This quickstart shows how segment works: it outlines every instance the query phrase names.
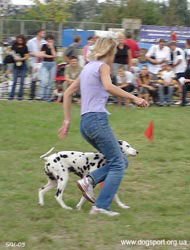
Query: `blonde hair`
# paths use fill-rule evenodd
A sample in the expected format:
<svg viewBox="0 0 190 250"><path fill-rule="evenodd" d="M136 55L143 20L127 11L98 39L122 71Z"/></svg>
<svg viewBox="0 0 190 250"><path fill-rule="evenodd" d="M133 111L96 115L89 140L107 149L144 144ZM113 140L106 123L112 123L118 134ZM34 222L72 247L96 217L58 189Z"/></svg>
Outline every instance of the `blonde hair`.
<svg viewBox="0 0 190 250"><path fill-rule="evenodd" d="M113 56L116 52L117 45L116 41L112 38L98 38L96 42L89 59L93 60L91 59L99 60L103 58L104 58L110 54L113 54Z"/></svg>
<svg viewBox="0 0 190 250"><path fill-rule="evenodd" d="M118 32L117 35L117 39L121 38L125 39L125 35L121 32Z"/></svg>

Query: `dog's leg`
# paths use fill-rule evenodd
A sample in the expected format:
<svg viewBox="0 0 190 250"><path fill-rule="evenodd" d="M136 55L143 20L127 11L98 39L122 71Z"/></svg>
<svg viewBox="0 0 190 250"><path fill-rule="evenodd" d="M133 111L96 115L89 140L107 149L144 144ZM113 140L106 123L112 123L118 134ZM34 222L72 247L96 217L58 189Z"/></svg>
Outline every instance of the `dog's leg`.
<svg viewBox="0 0 190 250"><path fill-rule="evenodd" d="M131 207L127 206L121 202L117 194L116 195L115 193L114 200L118 206L124 209L128 209Z"/></svg>
<svg viewBox="0 0 190 250"><path fill-rule="evenodd" d="M57 184L58 182L56 195L55 197L58 202L61 206L62 207L66 209L72 209L71 207L67 206L64 202L62 198L63 192L66 186L68 179L68 172L69 171L65 170L64 174L59 175L59 177L57 179Z"/></svg>
<svg viewBox="0 0 190 250"><path fill-rule="evenodd" d="M81 208L85 202L86 201L85 197L82 196L79 202L76 206L77 211L78 210L81 210Z"/></svg>
<svg viewBox="0 0 190 250"><path fill-rule="evenodd" d="M55 187L57 182L54 180L52 180L48 179L48 183L46 185L39 189L38 195L39 197L39 203L42 207L44 204L44 194L48 191Z"/></svg>

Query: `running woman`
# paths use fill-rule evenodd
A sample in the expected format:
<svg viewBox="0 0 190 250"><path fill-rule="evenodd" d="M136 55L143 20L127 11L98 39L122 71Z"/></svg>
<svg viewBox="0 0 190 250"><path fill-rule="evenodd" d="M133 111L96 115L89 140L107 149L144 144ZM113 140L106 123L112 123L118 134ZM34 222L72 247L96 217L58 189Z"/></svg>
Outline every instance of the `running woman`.
<svg viewBox="0 0 190 250"><path fill-rule="evenodd" d="M78 187L81 189L84 197L94 204L89 214L105 214L111 216L119 215L119 213L112 211L110 208L113 198L118 189L124 174L124 170L128 167L128 162L122 153L117 140L108 122L108 113L105 107L109 96L109 94L122 98L128 98L140 107L145 107L149 105L145 100L137 97L112 84L110 76L110 68L113 63L116 51L117 45L114 39L110 38L99 38L96 42L94 49L91 55L92 57L90 62L85 66L80 75L64 93L64 119L62 127L59 130L59 137L63 139L68 134L71 115L71 110L72 96L80 87L81 95L81 121L80 128L82 136L94 147L106 157L107 163L102 167L92 172L87 176L77 182ZM93 189L96 185L104 180L104 185L95 201Z"/></svg>

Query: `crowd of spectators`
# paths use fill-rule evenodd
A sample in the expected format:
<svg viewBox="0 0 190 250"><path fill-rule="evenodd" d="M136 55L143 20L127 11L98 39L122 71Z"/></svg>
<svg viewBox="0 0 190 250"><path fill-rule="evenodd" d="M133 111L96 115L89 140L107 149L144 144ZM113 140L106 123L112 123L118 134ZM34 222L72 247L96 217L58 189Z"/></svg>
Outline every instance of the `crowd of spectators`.
<svg viewBox="0 0 190 250"><path fill-rule="evenodd" d="M132 39L132 35L128 32L126 36L122 33L118 33L116 37L118 44L114 62L111 68L111 76L113 83L128 92L130 92L143 98L151 104L162 106L169 106L175 104L179 104L183 106L187 105L187 92L190 91L190 40L186 40L185 49L179 48L175 39L167 42L162 39L156 45L152 45L148 51L143 50L138 47L138 43ZM56 84L53 91L54 82L57 70L56 60L57 54L57 49L55 45L55 38L51 35L46 35L45 30L39 30L34 38L27 41L23 35L17 36L15 41L12 46L6 47L3 58L3 53L2 46L0 46L0 64L6 74L12 74L13 78L12 85L8 97L9 100L14 100L16 87L19 83L19 88L17 96L18 101L23 99L24 87L25 79L28 71L31 71L31 79L29 95L30 100L52 101L56 100L59 102L63 102L63 92L80 74L82 67L90 61L90 57L96 41L99 37L89 37L87 43L82 50L82 56L79 47L81 42L81 38L77 36L74 41L63 53L64 69L64 79ZM116 99L111 99L119 105L134 106L128 100ZM80 91L74 96L80 104ZM81 65L79 57L83 56L83 65ZM18 83L18 77L20 80Z"/></svg>

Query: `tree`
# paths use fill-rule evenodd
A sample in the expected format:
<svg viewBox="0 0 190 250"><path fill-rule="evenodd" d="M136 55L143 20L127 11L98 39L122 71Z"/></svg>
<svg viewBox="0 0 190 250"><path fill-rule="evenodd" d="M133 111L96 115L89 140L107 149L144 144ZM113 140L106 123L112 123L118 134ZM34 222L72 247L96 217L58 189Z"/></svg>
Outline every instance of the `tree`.
<svg viewBox="0 0 190 250"><path fill-rule="evenodd" d="M31 8L27 10L26 11L23 16L28 19L31 20L50 21L52 21L56 23L61 23L65 22L68 18L70 16L68 12L69 4L70 4L69 1L63 0L48 0L45 2L44 3L39 0L33 0L34 4L35 4L34 7Z"/></svg>

